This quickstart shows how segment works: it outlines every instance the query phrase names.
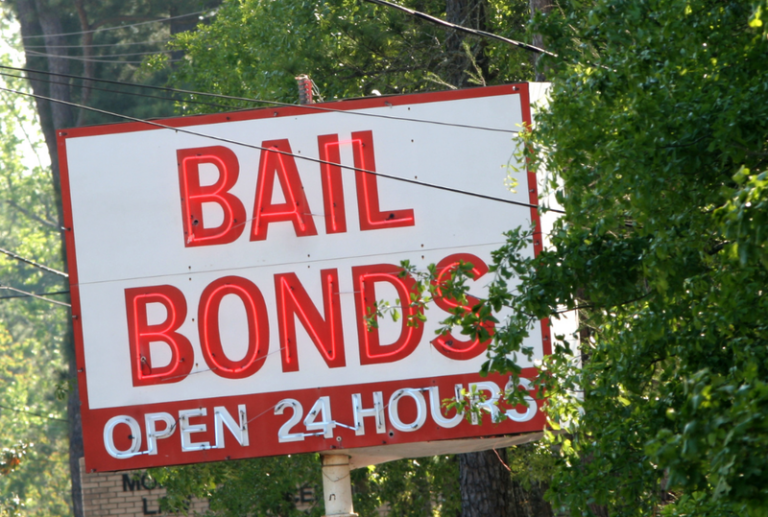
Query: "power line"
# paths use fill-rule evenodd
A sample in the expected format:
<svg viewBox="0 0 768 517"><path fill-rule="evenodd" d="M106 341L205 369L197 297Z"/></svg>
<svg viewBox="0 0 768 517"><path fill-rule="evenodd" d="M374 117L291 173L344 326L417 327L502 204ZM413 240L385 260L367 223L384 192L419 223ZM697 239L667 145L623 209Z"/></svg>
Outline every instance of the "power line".
<svg viewBox="0 0 768 517"><path fill-rule="evenodd" d="M172 52L170 51L159 51L152 51L138 52L115 54L102 54L93 57L100 58L121 57L132 56L136 56L153 55L165 52ZM82 59L82 56L71 56L60 54L53 54L30 50L29 53L36 56L49 57L63 58L76 59Z"/></svg>
<svg viewBox="0 0 768 517"><path fill-rule="evenodd" d="M13 291L38 299L54 304L63 306L67 307L71 307L71 304L66 303L55 300L41 296L37 294L26 291L13 287L0 284L0 290L9 290Z"/></svg>
<svg viewBox="0 0 768 517"><path fill-rule="evenodd" d="M192 95L196 95L238 101L288 107L298 107L294 104L220 94L216 94L191 90L149 85L105 79L90 78L77 75L56 73L33 69L0 65L0 69L6 69L30 73L36 73L53 76L63 77L127 86ZM513 134L518 134L518 131L501 128L494 128L436 121L369 113L365 113L331 108L308 104L302 105L302 109L324 112L340 113L357 116L370 117L435 125Z"/></svg>
<svg viewBox="0 0 768 517"><path fill-rule="evenodd" d="M70 276L66 273L38 263L29 259L27 259L17 254L7 250L0 248L0 253L4 254L18 261L28 264L45 271L67 278Z"/></svg>
<svg viewBox="0 0 768 517"><path fill-rule="evenodd" d="M164 40L160 41L127 42L83 45L25 45L23 49L32 49L71 48L91 48L114 47L124 46L145 45L160 45L168 43L171 40Z"/></svg>
<svg viewBox="0 0 768 517"><path fill-rule="evenodd" d="M493 39L533 52L545 54L554 57L558 55L544 49L525 43L514 40L492 33L455 24L430 15L428 14L413 10L403 6L383 0L364 0L368 2L384 6L405 12L410 15L444 27L481 37Z"/></svg>
<svg viewBox="0 0 768 517"><path fill-rule="evenodd" d="M384 178L411 184L483 199L530 208L541 208L537 205L511 200L463 190L451 187L395 176L388 174L301 155L248 143L198 132L180 127L171 126L154 121L146 120L72 102L26 92L0 87L0 91L5 91L67 105L80 109L84 109L164 129L168 129L180 133L188 134L247 148L270 152L320 164L334 166L344 169L357 171ZM566 213L555 209L546 209L553 212Z"/></svg>
<svg viewBox="0 0 768 517"><path fill-rule="evenodd" d="M33 293L34 295L41 296L48 296L69 294L70 293L69 289L64 291L56 291L37 293ZM0 300L12 299L25 298L31 296L28 294L15 294L17 295L0 296Z"/></svg>
<svg viewBox="0 0 768 517"><path fill-rule="evenodd" d="M169 97L164 97L156 95L145 94L134 92L126 92L93 86L88 86L87 89L106 92L117 94L121 94L146 98L150 98L178 102L182 102L202 105L224 109L231 109L231 106L225 106L220 104L210 103L203 101L189 100L185 100ZM51 84L68 85L69 83L62 82L45 79L38 79L39 81ZM23 76L0 72L0 76L10 77L20 79L28 79Z"/></svg>
<svg viewBox="0 0 768 517"><path fill-rule="evenodd" d="M41 57L53 57L63 59L85 62L107 63L114 64L142 64L144 60L116 60L92 58L87 58L79 56L71 56L54 54L44 53L33 51L29 51L30 54ZM176 62L180 60L169 60L169 62ZM157 54L161 52L151 52L150 54Z"/></svg>
<svg viewBox="0 0 768 517"><path fill-rule="evenodd" d="M21 37L24 39L39 37L47 37L64 36L79 35L93 33L100 31L107 31L135 27L155 23L161 23L176 19L197 15L207 12L211 12L216 15L215 11L203 10L204 11L199 11L171 17L162 18L130 24L102 28L102 27L90 30L65 33L51 34L30 35Z"/></svg>

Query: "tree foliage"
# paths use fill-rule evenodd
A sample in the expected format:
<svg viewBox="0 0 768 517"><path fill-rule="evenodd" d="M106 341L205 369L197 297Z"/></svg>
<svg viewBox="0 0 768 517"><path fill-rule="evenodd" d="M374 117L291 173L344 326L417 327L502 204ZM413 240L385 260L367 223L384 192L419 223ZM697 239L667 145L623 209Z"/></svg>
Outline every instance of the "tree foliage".
<svg viewBox="0 0 768 517"><path fill-rule="evenodd" d="M295 77L304 73L311 77L326 100L366 96L377 90L381 95L457 87L450 78L462 78L460 85L495 84L526 80L533 75L527 54L496 44L466 38L458 53L467 60L457 64L445 46L450 33L386 8L352 0L313 1L309 0L287 0L279 2L266 2L258 0L224 1L213 23L178 36L172 46L184 52L185 58L172 73L174 83L193 85L198 91L294 103L298 97ZM487 28L511 37L523 38L529 10L525 2L494 1L473 3L485 10L482 22ZM444 17L446 2L439 0L421 2L404 2L409 6ZM188 105L182 107L186 113L211 111L211 108ZM233 107L253 107L252 103L237 101L220 101Z"/></svg>
<svg viewBox="0 0 768 517"><path fill-rule="evenodd" d="M507 246L497 252L493 269L497 275L484 305L512 307L517 312L495 335L489 368L515 372L507 354L518 351L531 323L540 318L557 318L565 311L578 311L581 327L579 348L569 336L559 336L554 355L545 362L540 382L548 390L552 427L561 433L549 436L561 458L549 492L555 503L575 516L607 511L611 515L768 515L768 467L760 453L768 444L768 364L766 239L766 164L768 160L768 43L763 4L748 1L670 0L599 0L589 3L566 1L536 24L559 57L546 62L553 84L548 106L541 113L524 150L532 165L550 173L550 189L566 211L549 236L550 247L534 259L519 253L531 234L519 231L509 233Z"/></svg>
<svg viewBox="0 0 768 517"><path fill-rule="evenodd" d="M766 71L768 3L749 0L564 0L535 26L558 57L541 61L553 83L550 100L522 148L531 165L551 174L549 188L566 211L549 236L549 248L533 259L520 252L532 234L514 229L494 258L495 279L481 307L460 323L469 334L483 329L479 315L512 306L515 314L496 330L487 370L517 372L511 353L525 353L521 343L533 322L576 310L581 322L580 343L560 335L553 355L543 363L540 383L548 393L556 471L549 493L557 506L573 515L753 515L768 515L768 468L761 453L768 444L768 337L765 318L768 252L766 228L768 192L768 75ZM168 69L177 83L212 92L290 102L296 99L295 75L309 73L326 98L409 92L456 85L443 53L446 33L384 9L346 0L323 1L225 1L215 22L175 41L185 60ZM317 459L306 455L289 463L271 458L158 471L170 490L169 505L188 493L211 496L214 508L232 514L294 512L287 495L305 480L319 480ZM31 414L58 415L50 378L37 376L27 357L44 357L41 364L60 364L47 333L53 324L39 302L25 301L24 309L3 315L3 338L14 351L3 356L10 386L3 394L30 411L1 417L37 421L34 449L53 458L52 417L42 424ZM400 516L455 511L456 487L443 482L456 466L446 457L395 463L355 473L358 509L364 513L385 502ZM470 40L460 50L468 57L467 80L482 84L529 79L530 62L505 48ZM3 243L42 262L56 264L44 226L8 202L2 206L14 230ZM522 40L526 4L490 1L486 29ZM25 196L47 196L31 174L19 174L11 142L3 151L5 183L30 185L7 193L23 208L47 206ZM3 278L29 290L55 286L54 280L5 260ZM444 4L429 0L405 4L440 16ZM183 114L211 110L184 102L178 107ZM30 461L0 480L10 483ZM32 333L21 321L39 318ZM49 439L50 449L37 449Z"/></svg>
<svg viewBox="0 0 768 517"><path fill-rule="evenodd" d="M13 78L21 72L3 68L4 86L67 102L78 102L146 118L174 112L173 100L123 94L114 87L88 81L94 77L162 83L164 77L139 72L143 54L161 48L174 32L194 27L188 19L175 17L190 10L205 8L205 2L173 1L98 2L49 0L12 0L2 4L3 39L17 57L23 50L27 64L3 56L1 65L38 70L42 73L26 73L29 84ZM0 447L9 447L19 441L29 445L27 456L16 471L0 480L0 497L9 502L8 512L15 512L23 505L27 515L82 515L79 463L82 449L73 344L68 310L31 297L19 297L19 292L2 290L0 304L0 335L3 342L0 359L0 427L3 431ZM7 92L0 94L0 123L3 135L0 158L0 247L62 271L67 269L60 229L62 224L55 129L115 120L107 117L38 98L33 104L19 95ZM33 293L58 293L51 296L61 301L68 301L65 279L3 257L0 261L0 284ZM37 143L41 127L49 156L41 148L23 155L24 141ZM169 16L176 18L167 23L151 21ZM139 22L143 25L120 28L120 24ZM38 117L30 116L32 104L36 107ZM69 424L60 413L66 406ZM69 478L65 468L68 460L71 468ZM73 490L70 504L65 492Z"/></svg>
<svg viewBox="0 0 768 517"><path fill-rule="evenodd" d="M171 71L172 83L196 90L227 95L291 103L298 101L295 76L309 74L325 100L365 96L378 92L384 95L529 80L533 77L530 55L497 43L462 37L457 46L456 35L386 8L352 0L266 2L258 0L225 1L213 22L177 37L171 47L183 51L186 58ZM303 485L319 482L319 460L314 456L293 458L261 459L215 465L182 467L155 472L169 488L169 504L181 505L188 494L210 496L213 509L234 514L250 511L254 515L292 515L295 509L281 497ZM354 471L355 510L362 515L374 515L381 505L397 516L456 515L461 511L458 461L454 456L397 461ZM526 1L453 2L465 5L474 19L456 21L524 40L529 11ZM447 1L429 0L403 4L445 18ZM181 113L211 112L222 108L180 103ZM216 99L232 108L251 108L255 104L236 100ZM164 57L149 61L147 69L163 67ZM252 496L268 488L270 495ZM296 469L307 462L314 468ZM202 100L190 95L189 100Z"/></svg>
<svg viewBox="0 0 768 517"><path fill-rule="evenodd" d="M152 475L167 488L168 494L161 506L166 511L185 511L189 495L208 499L212 510L216 515L239 517L246 515L323 516L321 463L317 453L284 457L271 457L237 461L152 469ZM458 489L458 464L453 456L441 456L391 462L374 467L352 471L352 480L355 510L359 515L368 516L376 515L380 507L388 508L391 515L407 517L421 517L429 515L455 515L460 509ZM309 488L314 494L314 502L309 510L297 509L296 498L301 487Z"/></svg>
<svg viewBox="0 0 768 517"><path fill-rule="evenodd" d="M63 416L65 404L56 394L65 377L66 362L62 355L63 328L68 314L65 309L8 289L0 289L0 447L0 515L15 515L23 509L25 515L69 515L68 499L69 481L66 465L67 445L66 435L67 423ZM0 247L54 268L62 268L55 203L46 160L40 157L41 138L34 124L34 112L31 103L18 100L6 93L0 93L0 127L3 137L0 148ZM65 279L4 256L0 260L0 285L35 293L66 291ZM22 82L6 78L5 87L24 89ZM4 64L12 64L8 55L2 55L0 61Z"/></svg>
<svg viewBox="0 0 768 517"><path fill-rule="evenodd" d="M528 80L534 74L528 54L467 37L455 52L448 50L447 41L452 34L399 13L362 2L346 0L319 1L291 0L268 2L256 0L224 1L213 23L199 26L197 31L178 35L171 47L183 51L185 58L171 70L172 83L200 91L295 104L298 98L295 76L308 73L326 100L365 96L373 93L392 94ZM212 508L226 515L242 515L249 511L254 515L292 515L296 512L289 496L302 484L316 485L320 479L320 461L315 455L286 458L263 458L238 462L164 469L152 472L169 488L168 505L181 509L188 494L210 497ZM458 461L453 456L396 461L352 472L356 510L361 515L374 515L382 505L398 516L455 515L461 510ZM529 12L527 2L492 2L464 2L481 7L483 28L523 40ZM447 2L428 0L424 2L403 2L411 7L445 18ZM179 107L184 114L221 110L221 106L205 106L183 103ZM215 100L232 108L252 108L255 104L236 100ZM161 56L146 64L149 70L164 66L165 58ZM312 511L322 515L322 503ZM190 95L189 100L202 100Z"/></svg>

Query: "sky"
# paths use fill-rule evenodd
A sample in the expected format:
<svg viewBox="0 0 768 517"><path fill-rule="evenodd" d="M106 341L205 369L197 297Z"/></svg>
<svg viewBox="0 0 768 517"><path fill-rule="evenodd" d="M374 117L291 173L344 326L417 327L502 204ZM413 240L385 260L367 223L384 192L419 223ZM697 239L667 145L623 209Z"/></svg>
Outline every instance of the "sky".
<svg viewBox="0 0 768 517"><path fill-rule="evenodd" d="M50 166L50 158L45 148L39 122L35 110L30 102L19 102L19 95L8 92L0 92L0 109L7 109L13 107L19 108L19 116L20 126L17 130L17 135L24 143L24 147L20 151L23 157L22 163L29 169L39 166L46 167ZM25 66L25 61L20 42L20 27L17 21L4 18L0 22L0 63L8 66L21 67ZM8 78L0 75L0 87L14 89L14 85L8 83Z"/></svg>

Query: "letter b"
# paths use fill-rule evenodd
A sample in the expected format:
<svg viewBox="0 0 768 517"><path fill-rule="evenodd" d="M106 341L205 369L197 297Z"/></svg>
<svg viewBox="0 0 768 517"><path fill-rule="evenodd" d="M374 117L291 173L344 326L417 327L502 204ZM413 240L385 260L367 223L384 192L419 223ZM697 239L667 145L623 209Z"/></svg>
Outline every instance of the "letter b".
<svg viewBox="0 0 768 517"><path fill-rule="evenodd" d="M234 152L223 146L207 147L177 150L181 194L183 223L186 247L232 243L242 234L246 217L244 205L237 197L229 192L237 181L239 174L239 163ZM218 227L206 227L203 215L203 206L206 202L219 205L223 212L223 220ZM204 163L212 164L218 169L219 177L212 185L201 186L199 166Z"/></svg>
<svg viewBox="0 0 768 517"><path fill-rule="evenodd" d="M194 352L188 339L177 331L186 318L187 308L183 293L178 289L169 285L125 289L125 294L133 386L141 386L181 381L190 373L194 362ZM153 367L149 346L154 342L164 342L171 350L171 360L166 366ZM167 314L163 323L149 325L147 306L151 303L163 304Z"/></svg>

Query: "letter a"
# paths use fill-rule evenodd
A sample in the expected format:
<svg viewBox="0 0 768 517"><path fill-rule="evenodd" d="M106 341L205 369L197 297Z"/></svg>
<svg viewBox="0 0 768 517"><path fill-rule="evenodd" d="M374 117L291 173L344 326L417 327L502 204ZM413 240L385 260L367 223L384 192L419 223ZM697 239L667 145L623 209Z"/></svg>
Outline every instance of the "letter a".
<svg viewBox="0 0 768 517"><path fill-rule="evenodd" d="M297 236L318 235L306 198L290 145L287 139L263 142L260 161L250 239L252 241L263 240L267 238L268 225L272 222L285 221L292 221ZM278 178L285 202L277 204L272 204L272 196L276 177Z"/></svg>

